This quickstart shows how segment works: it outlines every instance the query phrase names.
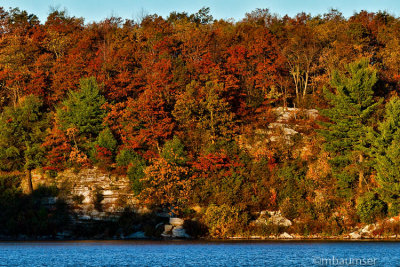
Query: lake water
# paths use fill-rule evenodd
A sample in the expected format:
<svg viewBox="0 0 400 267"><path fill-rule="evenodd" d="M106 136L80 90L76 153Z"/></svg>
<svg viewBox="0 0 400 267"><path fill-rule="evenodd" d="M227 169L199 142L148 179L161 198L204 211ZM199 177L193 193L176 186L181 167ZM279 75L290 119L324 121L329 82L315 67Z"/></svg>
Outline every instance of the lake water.
<svg viewBox="0 0 400 267"><path fill-rule="evenodd" d="M400 243L394 242L192 242L178 241L174 242L110 241L89 241L85 242L0 242L0 266L230 266L376 266L400 266Z"/></svg>

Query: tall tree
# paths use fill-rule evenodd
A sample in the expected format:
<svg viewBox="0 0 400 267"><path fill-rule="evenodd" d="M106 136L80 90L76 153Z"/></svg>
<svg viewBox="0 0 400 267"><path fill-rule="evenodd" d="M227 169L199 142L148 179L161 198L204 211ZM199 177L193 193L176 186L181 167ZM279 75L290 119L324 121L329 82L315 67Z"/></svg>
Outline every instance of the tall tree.
<svg viewBox="0 0 400 267"><path fill-rule="evenodd" d="M69 159L72 162L83 164L84 163L88 163L88 153L92 150L98 136L101 131L104 127L102 124L106 112L102 107L105 102L105 98L101 95L95 77L81 79L80 86L80 90L70 92L67 99L63 101L62 105L57 109L56 116L56 125L53 127L59 127L60 129L68 139L72 147ZM57 133L57 131L53 131L52 134ZM54 155L60 156L58 152ZM57 137L52 138L57 140ZM51 137L47 139L50 141Z"/></svg>
<svg viewBox="0 0 400 267"><path fill-rule="evenodd" d="M45 115L42 110L42 102L36 97L31 95L19 100L21 101L14 107L6 107L0 117L0 156L1 168L6 171L19 170L25 170L26 174L29 194L33 191L31 171L42 164L44 157L44 151L41 145L44 140L47 124L45 119Z"/></svg>
<svg viewBox="0 0 400 267"><path fill-rule="evenodd" d="M311 80L314 67L316 60L315 60L320 52L320 47L319 42L313 30L309 25L310 17L304 13L300 13L292 20L287 25L287 36L285 42L282 43L282 51L285 56L295 87L296 99L297 103L301 103L307 95Z"/></svg>
<svg viewBox="0 0 400 267"><path fill-rule="evenodd" d="M191 83L187 85L185 93L180 96L175 105L175 107L172 113L177 121L184 127L188 128L192 127L192 130L196 130L201 133L203 139L207 142L214 144L220 141L228 141L232 140L233 135L237 129L235 128L234 121L234 115L231 111L231 107L227 101L221 97L221 93L223 90L223 84L210 81L206 82L204 86L193 80Z"/></svg>
<svg viewBox="0 0 400 267"><path fill-rule="evenodd" d="M142 190L139 195L139 198L145 203L149 205L159 206L167 209L173 213L178 213L182 211L189 199L192 183L191 177L189 174L189 169L186 163L186 157L183 145L177 137L175 137L171 140L166 142L163 147L161 155L162 157L154 159L151 165L144 170L144 177L140 179L142 186Z"/></svg>
<svg viewBox="0 0 400 267"><path fill-rule="evenodd" d="M400 204L400 100L398 97L394 97L386 105L386 113L383 122L379 123L378 132L374 135L373 150L375 158L376 180L379 186L378 190L383 199L387 202L389 209L394 215L398 215Z"/></svg>
<svg viewBox="0 0 400 267"><path fill-rule="evenodd" d="M332 107L322 110L322 115L326 116L331 122L325 123L321 123L325 128L319 132L325 139L325 150L331 153L331 159L330 161L334 175L338 181L338 186L342 194L349 196L356 180L359 184L358 186L360 190L364 184L365 161L367 146L367 141L368 123L372 114L379 103L374 101L374 92L373 88L377 80L377 76L376 71L371 68L365 59L347 65L347 73L334 72L331 84L335 90L334 94L325 88L325 95L331 106Z"/></svg>
<svg viewBox="0 0 400 267"><path fill-rule="evenodd" d="M76 128L82 134L86 135L89 139L96 138L99 133L103 129L102 122L105 115L105 110L101 108L105 101L104 97L101 95L95 77L82 79L80 83L80 90L75 92L71 91L67 99L63 103L62 107L57 110L57 115L63 129Z"/></svg>

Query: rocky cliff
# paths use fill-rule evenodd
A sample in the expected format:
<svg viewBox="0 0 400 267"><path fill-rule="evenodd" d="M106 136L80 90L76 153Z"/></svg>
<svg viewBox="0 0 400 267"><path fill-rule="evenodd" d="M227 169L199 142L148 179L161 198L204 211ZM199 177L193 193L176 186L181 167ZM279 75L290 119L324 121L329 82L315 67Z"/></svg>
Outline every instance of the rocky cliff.
<svg viewBox="0 0 400 267"><path fill-rule="evenodd" d="M129 179L125 176L113 174L103 171L95 167L96 168L84 169L77 171L71 169L61 172L54 179L48 178L36 172L33 176L34 187L41 185L45 186L54 185L60 190L59 198L62 198L72 209L78 220L112 220L120 216L126 208L140 212L144 211L139 206L132 192ZM47 200L50 202L55 201Z"/></svg>

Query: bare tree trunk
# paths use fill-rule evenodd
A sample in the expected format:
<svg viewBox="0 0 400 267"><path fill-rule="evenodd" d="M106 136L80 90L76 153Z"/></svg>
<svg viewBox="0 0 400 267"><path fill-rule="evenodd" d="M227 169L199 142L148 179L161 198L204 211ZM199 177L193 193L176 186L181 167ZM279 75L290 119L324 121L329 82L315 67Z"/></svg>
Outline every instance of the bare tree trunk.
<svg viewBox="0 0 400 267"><path fill-rule="evenodd" d="M300 77L300 73L299 66L297 66L296 69L296 71L292 73L292 74L294 81L295 85L296 99L298 103L300 100L299 83Z"/></svg>
<svg viewBox="0 0 400 267"><path fill-rule="evenodd" d="M305 74L305 77L303 91L303 101L305 97L307 92L308 85L309 75L309 71L307 70Z"/></svg>
<svg viewBox="0 0 400 267"><path fill-rule="evenodd" d="M26 175L27 182L28 186L28 194L32 194L33 190L32 178L31 171L32 170L28 169Z"/></svg>
<svg viewBox="0 0 400 267"><path fill-rule="evenodd" d="M359 176L359 189L363 188L362 187L362 185L364 181L364 171L362 167L363 166L360 166ZM360 165L361 165L363 161L364 161L364 157L363 154L360 154L359 157L359 161Z"/></svg>

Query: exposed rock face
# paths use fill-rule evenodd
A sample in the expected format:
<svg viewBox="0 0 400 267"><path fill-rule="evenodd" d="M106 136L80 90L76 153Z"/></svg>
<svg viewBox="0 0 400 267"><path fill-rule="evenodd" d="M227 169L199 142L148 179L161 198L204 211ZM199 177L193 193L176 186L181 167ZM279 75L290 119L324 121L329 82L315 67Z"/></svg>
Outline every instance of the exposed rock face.
<svg viewBox="0 0 400 267"><path fill-rule="evenodd" d="M264 156L265 151L265 147L268 147L272 144L282 144L292 146L296 143L294 140L297 136L307 137L307 132L315 127L315 121L319 115L317 109L310 109L288 108L279 107L272 110L272 114L273 119L269 118L270 123L266 123L264 128L256 129L250 133L241 135L237 137L239 145L244 149L245 149L252 155L256 157Z"/></svg>
<svg viewBox="0 0 400 267"><path fill-rule="evenodd" d="M373 238L374 236L374 231L381 226L378 224L369 224L367 225L366 225L362 228L358 229L357 227L356 230L349 234L348 236L350 239Z"/></svg>
<svg viewBox="0 0 400 267"><path fill-rule="evenodd" d="M112 221L117 220L125 209L128 208L140 214L150 211L140 205L132 192L130 180L126 177L108 173L97 168L90 169L83 169L77 172L70 170L58 173L57 177L52 179L40 174L35 173L33 178L36 189L40 185L48 186L55 185L60 189L60 193L58 197L48 197L42 199L42 205L53 206L58 199L62 199L71 207L73 212L72 219L73 225L78 226L83 225L89 227L96 225L100 225L105 221ZM183 226L184 220L180 218L169 218L169 214L165 213L159 213L156 218L164 218L162 222L155 225L154 231L163 227L164 231L161 236L168 238L191 238L186 232ZM132 225L132 232L128 235L124 235L121 230L113 237L124 239L144 239L149 238L143 230L142 225ZM57 234L57 239L69 239L72 233L68 232L61 232ZM104 238L106 234L101 232L97 235L92 238ZM165 224L165 218L169 219L169 224Z"/></svg>
<svg viewBox="0 0 400 267"><path fill-rule="evenodd" d="M256 221L256 223L260 224L264 224L268 225L269 224L278 225L286 227L288 227L292 225L292 222L288 219L283 216L280 211L261 211L260 214L259 218Z"/></svg>
<svg viewBox="0 0 400 267"><path fill-rule="evenodd" d="M170 238L191 238L186 232L186 231L183 226L184 222L184 220L180 218L170 218L169 223L171 224L168 224L164 225L164 231L162 234L163 237Z"/></svg>
<svg viewBox="0 0 400 267"><path fill-rule="evenodd" d="M374 224L370 224L368 225L367 225L363 228L361 230L361 234L367 235L371 235L374 230L376 230L376 225Z"/></svg>
<svg viewBox="0 0 400 267"><path fill-rule="evenodd" d="M309 109L289 108L279 107L275 109L274 108L274 112L277 117L277 121L281 122L285 121L289 121L292 118L297 119L297 117L305 117L313 120L317 119L318 115L319 115L318 110L314 109Z"/></svg>
<svg viewBox="0 0 400 267"><path fill-rule="evenodd" d="M361 237L362 237L360 233L356 232L353 232L349 234L349 237L352 239L361 239Z"/></svg>
<svg viewBox="0 0 400 267"><path fill-rule="evenodd" d="M169 221L170 224L174 226L182 226L184 224L184 220L180 218L170 218Z"/></svg>
<svg viewBox="0 0 400 267"><path fill-rule="evenodd" d="M76 173L71 170L67 170L57 175L56 182L57 187L61 189L62 196L78 215L78 219L111 220L118 217L126 207L137 208L137 200L135 199L130 186L130 182L128 178L124 176L120 176L107 173L96 168L90 169L83 169Z"/></svg>
<svg viewBox="0 0 400 267"><path fill-rule="evenodd" d="M183 227L184 226L177 226L172 229L172 237L175 238L190 238L190 236L188 235Z"/></svg>
<svg viewBox="0 0 400 267"><path fill-rule="evenodd" d="M167 234L171 232L174 227L173 225L167 224L165 225L164 226L164 233Z"/></svg>

